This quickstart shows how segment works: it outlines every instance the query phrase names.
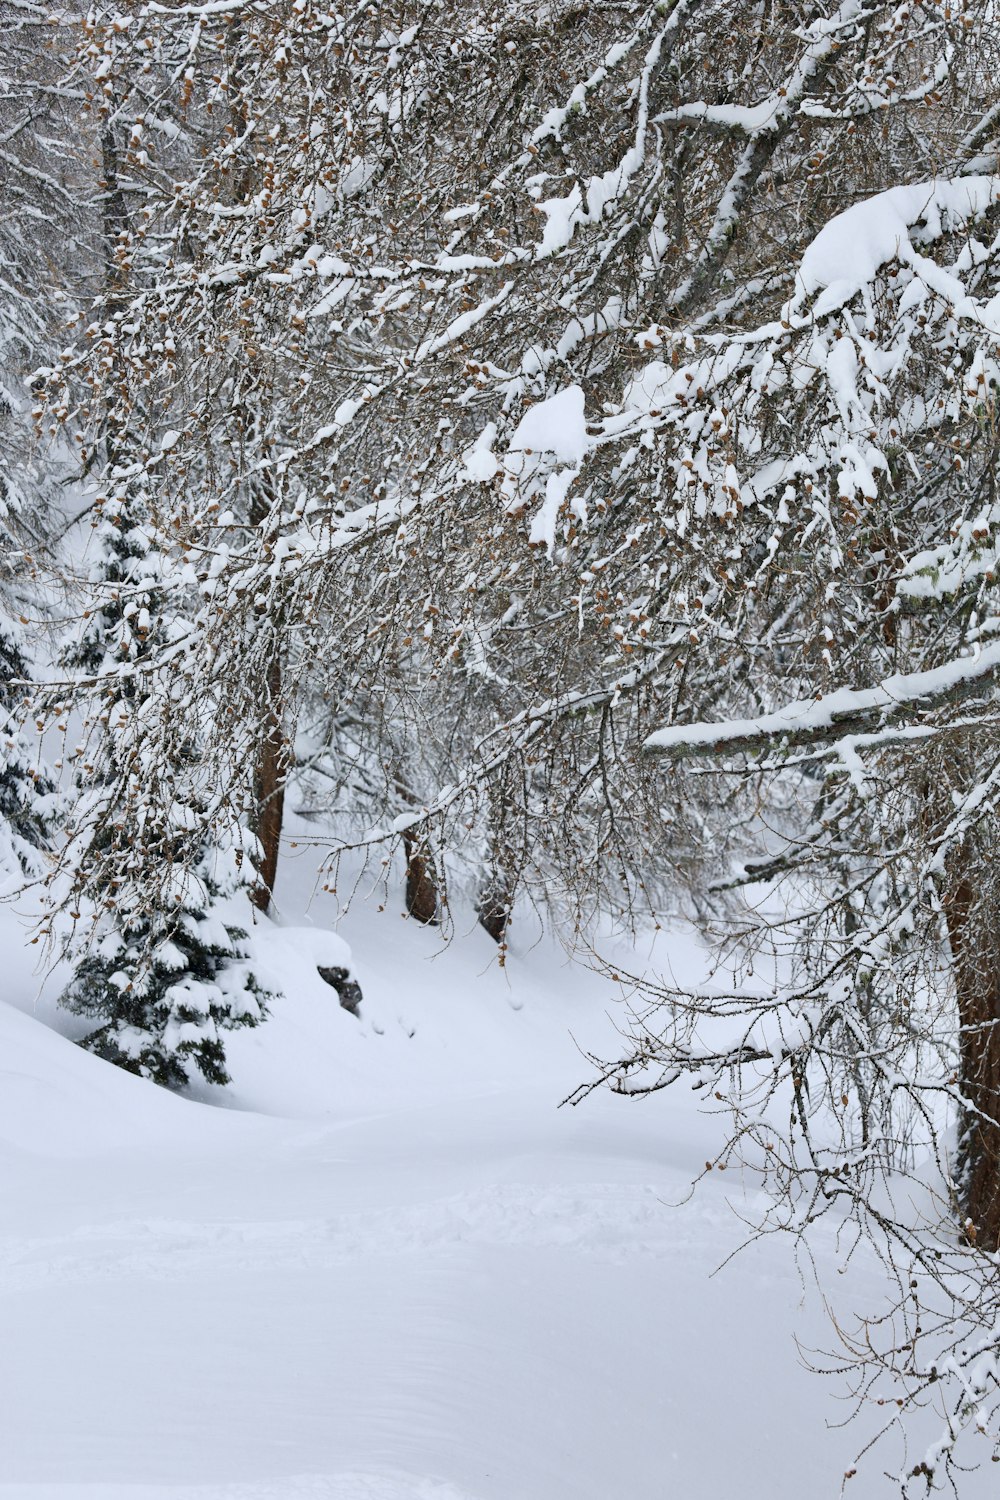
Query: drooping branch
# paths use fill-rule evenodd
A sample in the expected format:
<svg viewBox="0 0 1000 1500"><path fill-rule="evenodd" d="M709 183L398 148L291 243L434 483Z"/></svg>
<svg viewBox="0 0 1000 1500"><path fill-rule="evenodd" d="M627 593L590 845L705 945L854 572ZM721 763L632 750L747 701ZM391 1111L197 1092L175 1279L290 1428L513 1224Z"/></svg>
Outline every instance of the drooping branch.
<svg viewBox="0 0 1000 1500"><path fill-rule="evenodd" d="M713 223L693 271L673 294L670 311L674 315L696 305L715 284L726 262L740 226L763 174L796 124L801 104L809 89L815 90L837 62L843 29L860 24L880 7L871 0L844 0L837 13L831 20L814 22L812 39L784 85L759 107L733 110L726 124L747 137L735 168L721 196ZM677 110L677 118L699 119L699 105L693 105L691 115ZM719 110L704 112L707 123L720 124Z"/></svg>
<svg viewBox="0 0 1000 1500"><path fill-rule="evenodd" d="M758 754L779 743L791 748L830 744L852 735L866 734L871 742L884 727L887 742L900 740L897 724L905 715L950 707L989 690L992 677L1000 663L1000 643L992 643L974 657L957 657L939 668L889 677L870 689L843 688L811 700L800 700L759 718L666 727L651 734L642 746L644 753L678 759L694 755Z"/></svg>

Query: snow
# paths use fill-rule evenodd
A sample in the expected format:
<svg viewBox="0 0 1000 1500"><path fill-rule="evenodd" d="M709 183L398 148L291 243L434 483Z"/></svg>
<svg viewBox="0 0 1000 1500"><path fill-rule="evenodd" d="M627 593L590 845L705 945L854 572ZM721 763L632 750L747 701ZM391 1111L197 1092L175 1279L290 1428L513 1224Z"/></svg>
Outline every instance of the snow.
<svg viewBox="0 0 1000 1500"><path fill-rule="evenodd" d="M546 478L545 495L542 505L533 518L529 530L529 542L533 545L544 545L550 555L554 546L558 516L578 470L571 468L551 473Z"/></svg>
<svg viewBox="0 0 1000 1500"><path fill-rule="evenodd" d="M506 300L513 288L514 282L505 282L495 295L487 299L480 305L460 315L441 333L427 340L420 345L413 356L414 363L418 364L459 340L475 326L497 309Z"/></svg>
<svg viewBox="0 0 1000 1500"><path fill-rule="evenodd" d="M464 467L460 477L467 482L487 483L496 475L500 467L499 461L492 451L497 433L496 423L489 423L472 446L463 453Z"/></svg>
<svg viewBox="0 0 1000 1500"><path fill-rule="evenodd" d="M504 461L504 478L501 490L510 511L519 511L535 496L542 502L531 523L528 540L534 545L544 545L551 556L554 549L558 519L588 446L583 391L578 385L571 385L528 408L512 434ZM467 473L474 472L468 452L465 456ZM483 449L471 456L475 463ZM553 462L564 466L553 470ZM480 443L491 433L489 428Z"/></svg>
<svg viewBox="0 0 1000 1500"><path fill-rule="evenodd" d="M537 209L545 215L546 222L538 253L541 258L564 248L569 242L578 223L588 222L583 206L583 197L579 184L574 184L569 193L564 197L541 200L537 203Z"/></svg>
<svg viewBox="0 0 1000 1500"><path fill-rule="evenodd" d="M699 101L684 105L657 116L655 123L684 120L699 121L718 126L735 129L747 135L763 133L778 120L781 106L781 96L769 96L755 105L715 104Z"/></svg>
<svg viewBox="0 0 1000 1500"><path fill-rule="evenodd" d="M754 1209L756 1185L716 1171L689 1202L689 1183L721 1145L722 1123L693 1110L689 1095L635 1102L598 1094L576 1110L556 1105L589 1070L577 1046L615 1047L616 987L568 958L519 916L506 970L473 922L451 944L399 916L398 893L357 905L334 934L324 896L306 909L314 875L306 858L285 865L281 925L260 924L253 937L255 961L286 990L267 1025L228 1038L233 1086L179 1099L81 1052L52 1026L76 1023L52 1010L53 979L38 998L12 913L0 913L11 962L0 1014L0 1426L0 1500L627 1500L706 1495L768 1500L833 1497L867 1431L832 1431L829 1382L803 1373L791 1337L815 1347L832 1338L815 1296L806 1295L784 1241L759 1244L711 1275L744 1235L736 1212ZM876 1303L881 1282L859 1254L837 1279L834 1240L819 1233L814 1249L843 1310ZM364 994L361 1021L342 1010L314 966L345 959L347 934ZM651 957L683 983L700 972L701 953L689 934L674 928ZM852 1495L868 1500L886 1490L878 1462L852 1482Z"/></svg>
<svg viewBox="0 0 1000 1500"><path fill-rule="evenodd" d="M574 464L581 462L586 450L587 437L584 413L584 394L579 385L571 385L556 394L531 406L520 420L510 441L509 452L541 451L554 454L561 463Z"/></svg>
<svg viewBox="0 0 1000 1500"><path fill-rule="evenodd" d="M818 233L806 251L798 268L796 305L816 292L821 292L812 310L816 318L844 305L875 278L880 268L898 256L914 259L910 239L926 242L939 238L947 222L953 229L981 215L1000 195L1000 178L989 176L944 179L893 188L861 201L834 218ZM922 269L928 263L919 258Z"/></svg>
<svg viewBox="0 0 1000 1500"><path fill-rule="evenodd" d="M286 1476L274 1481L192 1486L132 1485L32 1485L31 1500L123 1500L124 1495L130 1500L469 1500L468 1492L461 1492L449 1484L384 1471L377 1473L356 1471L326 1476ZM0 1494L11 1492L8 1488L0 1486Z"/></svg>

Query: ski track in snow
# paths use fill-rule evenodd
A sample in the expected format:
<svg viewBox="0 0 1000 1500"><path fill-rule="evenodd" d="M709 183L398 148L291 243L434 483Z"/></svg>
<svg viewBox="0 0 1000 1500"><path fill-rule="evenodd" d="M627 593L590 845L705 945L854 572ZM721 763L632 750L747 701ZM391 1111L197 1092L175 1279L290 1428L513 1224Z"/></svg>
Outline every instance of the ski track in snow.
<svg viewBox="0 0 1000 1500"><path fill-rule="evenodd" d="M574 1192L493 1187L422 1205L287 1223L216 1223L137 1219L91 1226L65 1236L0 1243L0 1274L7 1294L32 1286L99 1281L135 1276L184 1281L209 1261L216 1273L239 1269L276 1270L284 1267L331 1271L362 1256L420 1255L462 1245L571 1247L582 1255L619 1265L638 1255L662 1257L694 1242L690 1232L678 1234L678 1226L655 1186L628 1190L597 1182ZM713 1213L720 1226L731 1227L731 1214ZM703 1212L698 1225L703 1234L707 1216Z"/></svg>

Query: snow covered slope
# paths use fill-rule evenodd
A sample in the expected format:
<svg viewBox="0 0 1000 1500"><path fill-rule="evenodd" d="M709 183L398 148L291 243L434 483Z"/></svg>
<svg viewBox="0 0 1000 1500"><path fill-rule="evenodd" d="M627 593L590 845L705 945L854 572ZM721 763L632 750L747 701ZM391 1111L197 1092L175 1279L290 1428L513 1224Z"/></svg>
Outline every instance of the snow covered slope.
<svg viewBox="0 0 1000 1500"><path fill-rule="evenodd" d="M826 1431L825 1419L848 1416L797 1360L793 1329L809 1344L830 1342L815 1296L805 1298L786 1246L769 1241L711 1275L740 1238L740 1184L714 1173L692 1202L675 1207L717 1139L714 1122L660 1096L643 1103L596 1097L576 1110L555 1107L587 1070L574 1042L613 1044L609 987L543 942L497 969L488 939L474 931L442 953L438 937L390 914L363 909L346 922L366 996L359 1022L314 975L319 935L301 924L257 931L258 950L288 993L266 1027L232 1038L233 1087L210 1103L176 1098L89 1057L31 1014L0 1003L0 1500L690 1500L709 1495L765 1500L835 1497L863 1434ZM836 1287L842 1309L878 1296L863 1267ZM850 1485L858 1500L891 1493L877 1460ZM7 997L30 1011L32 993L24 973Z"/></svg>

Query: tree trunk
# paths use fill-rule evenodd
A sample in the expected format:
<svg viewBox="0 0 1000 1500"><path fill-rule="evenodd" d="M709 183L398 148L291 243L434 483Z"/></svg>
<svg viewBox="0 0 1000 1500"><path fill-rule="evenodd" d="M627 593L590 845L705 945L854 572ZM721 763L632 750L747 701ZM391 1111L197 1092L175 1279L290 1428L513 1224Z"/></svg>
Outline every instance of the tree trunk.
<svg viewBox="0 0 1000 1500"><path fill-rule="evenodd" d="M1000 1248L1000 939L993 913L985 908L981 898L983 882L977 878L978 851L966 841L950 855L946 865L947 883L944 906L952 960L960 1027L960 1056L959 1081L965 1108L960 1127L958 1161L961 1211L966 1218L966 1233L981 1248L992 1252Z"/></svg>
<svg viewBox="0 0 1000 1500"><path fill-rule="evenodd" d="M256 862L259 879L251 894L252 903L265 914L271 905L276 878L283 821L285 785L290 767L290 756L283 729L285 707L283 676L284 661L280 628L275 630L273 653L266 669L264 711L253 774L253 830L261 846ZM229 71L235 87L229 94L233 131L245 136L248 128L248 112L243 92L244 50L249 44L242 20L236 19L229 31L226 48ZM234 204L245 205L260 186L261 170L255 154L245 146L233 156L232 197ZM271 472L265 468L250 479L249 523L258 530L266 524L277 502ZM247 366L253 378L250 384L270 393L258 353L252 343L244 350ZM274 411L267 405L257 411L257 427L265 434ZM253 415L248 411L243 414L250 427ZM266 439L260 444L265 454L270 448Z"/></svg>
<svg viewBox="0 0 1000 1500"><path fill-rule="evenodd" d="M259 879L251 895L252 902L264 913L270 906L276 877L283 820L285 784L289 767L289 757L282 724L282 663L280 654L276 652L269 665L266 680L266 698L263 734L254 771L254 831L261 847L256 863Z"/></svg>
<svg viewBox="0 0 1000 1500"><path fill-rule="evenodd" d="M426 925L435 925L438 919L438 896L431 855L425 839L411 828L402 834L405 857L407 862L405 900L407 912L418 921Z"/></svg>
<svg viewBox="0 0 1000 1500"><path fill-rule="evenodd" d="M507 874L501 870L494 870L487 879L480 894L476 909L480 925L499 946L505 942L513 898L512 882Z"/></svg>

